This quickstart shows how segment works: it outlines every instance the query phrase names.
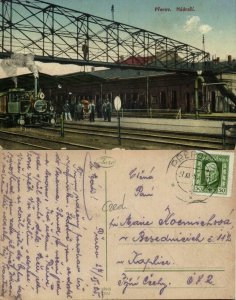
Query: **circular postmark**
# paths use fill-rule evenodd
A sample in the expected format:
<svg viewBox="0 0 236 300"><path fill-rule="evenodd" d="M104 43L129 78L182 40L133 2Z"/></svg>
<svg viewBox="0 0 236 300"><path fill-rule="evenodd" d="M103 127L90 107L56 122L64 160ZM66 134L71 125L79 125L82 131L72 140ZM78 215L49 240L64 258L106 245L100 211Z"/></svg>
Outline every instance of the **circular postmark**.
<svg viewBox="0 0 236 300"><path fill-rule="evenodd" d="M177 153L170 161L167 168L168 178L170 178L169 183L170 186L168 188L173 194L174 192L176 198L182 201L189 203L193 203L204 202L210 197L217 192L220 184L221 172L221 162L217 160L213 154L209 152L205 151L197 150L184 150Z"/></svg>

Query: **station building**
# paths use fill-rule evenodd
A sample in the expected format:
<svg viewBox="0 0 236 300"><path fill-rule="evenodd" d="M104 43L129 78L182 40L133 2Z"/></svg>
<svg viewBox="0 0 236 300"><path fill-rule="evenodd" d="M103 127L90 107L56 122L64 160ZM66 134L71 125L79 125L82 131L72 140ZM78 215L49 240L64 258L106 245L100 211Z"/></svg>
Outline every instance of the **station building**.
<svg viewBox="0 0 236 300"><path fill-rule="evenodd" d="M67 99L73 105L77 102L83 100L95 100L97 111L100 112L102 104L105 99L113 100L116 96L120 96L123 109L130 110L136 109L171 110L177 110L181 109L182 113L195 113L195 99L196 81L197 75L193 74L181 73L149 71L129 69L110 69L95 71L92 68L91 72L82 72L59 76L52 76L40 73L37 86L42 89L46 97L51 100L59 113L62 109L63 104ZM236 74L231 73L218 76L204 76L204 84L198 82L197 87L200 111L209 112L234 112L236 101ZM18 87L32 90L34 86L34 79L32 74L18 76ZM0 81L2 87L7 88L15 86L9 77Z"/></svg>
<svg viewBox="0 0 236 300"><path fill-rule="evenodd" d="M87 80L78 80L84 75L77 73L56 78L60 81L61 89L55 88L52 92L55 101L60 104L67 95L72 103L84 99L91 100L93 99L98 107L102 104L105 99L113 100L116 96L120 96L123 109L144 109L177 110L181 109L183 113L195 113L195 93L196 75L180 73L172 73L136 70L112 69L108 69L86 73ZM233 84L236 80L236 74L230 76L226 74L225 77L207 76L204 77L204 84L198 84L199 109L206 112L229 112L235 110L236 97Z"/></svg>

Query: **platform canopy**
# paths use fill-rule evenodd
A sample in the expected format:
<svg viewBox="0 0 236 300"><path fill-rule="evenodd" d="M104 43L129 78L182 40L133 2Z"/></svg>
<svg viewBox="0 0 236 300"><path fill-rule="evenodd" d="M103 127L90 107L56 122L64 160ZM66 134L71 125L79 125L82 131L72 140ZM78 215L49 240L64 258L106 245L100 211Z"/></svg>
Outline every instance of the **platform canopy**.
<svg viewBox="0 0 236 300"><path fill-rule="evenodd" d="M82 83L88 83L101 82L106 80L102 78L88 73L81 72L68 75L61 75L53 76L43 73L39 73L38 83L38 87L44 89L56 88L60 85L77 86ZM18 76L15 78L10 77L6 78L0 80L1 89L0 92L6 91L11 88L14 88L16 80L17 77L17 85L19 88L23 88L27 90L31 90L34 89L35 80L33 74L25 74Z"/></svg>

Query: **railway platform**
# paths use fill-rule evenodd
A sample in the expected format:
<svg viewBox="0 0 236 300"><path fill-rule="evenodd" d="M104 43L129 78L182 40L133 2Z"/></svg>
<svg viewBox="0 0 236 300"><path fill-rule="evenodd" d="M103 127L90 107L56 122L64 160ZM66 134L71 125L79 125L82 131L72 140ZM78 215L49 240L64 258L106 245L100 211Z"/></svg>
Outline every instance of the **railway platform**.
<svg viewBox="0 0 236 300"><path fill-rule="evenodd" d="M236 122L230 121L226 121L226 119L221 120L207 119L197 119L199 120L191 119L181 119L147 118L142 118L120 117L120 123L122 128L126 128L148 130L153 130L173 132L192 133L206 135L204 134L216 135L221 136L223 123L228 124L235 124ZM105 121L101 118L96 118L95 121L90 123L88 119L81 121L68 121L68 123L84 123L89 124L92 126L104 126L113 127L118 126L118 121L117 117L112 117L111 122ZM236 114L232 115L232 116L236 117Z"/></svg>
<svg viewBox="0 0 236 300"><path fill-rule="evenodd" d="M205 120L183 119L133 118L122 117L120 121L121 127L121 137L118 133L118 121L117 117L112 117L111 122L105 121L101 118L96 118L95 122L91 122L87 119L80 121L65 121L64 124L59 122L54 126L37 126L19 127L19 126L3 128L0 131L0 145L5 149L45 149L49 150L54 149L66 149L71 150L82 149L86 150L107 149L113 149L119 147L123 149L144 150L151 150L158 149L162 150L173 149L210 149L214 150L235 149L236 125L234 122L228 122L221 120Z"/></svg>

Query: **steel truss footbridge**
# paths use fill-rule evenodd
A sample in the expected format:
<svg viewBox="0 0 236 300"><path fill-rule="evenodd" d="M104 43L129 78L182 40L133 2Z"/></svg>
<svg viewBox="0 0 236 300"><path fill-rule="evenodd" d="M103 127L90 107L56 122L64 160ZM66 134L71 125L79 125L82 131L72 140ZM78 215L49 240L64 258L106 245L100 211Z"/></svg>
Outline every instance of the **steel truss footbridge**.
<svg viewBox="0 0 236 300"><path fill-rule="evenodd" d="M206 70L211 68L210 55L204 51L200 49L156 33L115 21L106 19L64 7L39 0L0 0L0 58L8 57L15 53L33 53L36 61L66 63L72 64L111 67L128 68L140 68L150 70L156 70L196 72L196 69L200 66Z"/></svg>

